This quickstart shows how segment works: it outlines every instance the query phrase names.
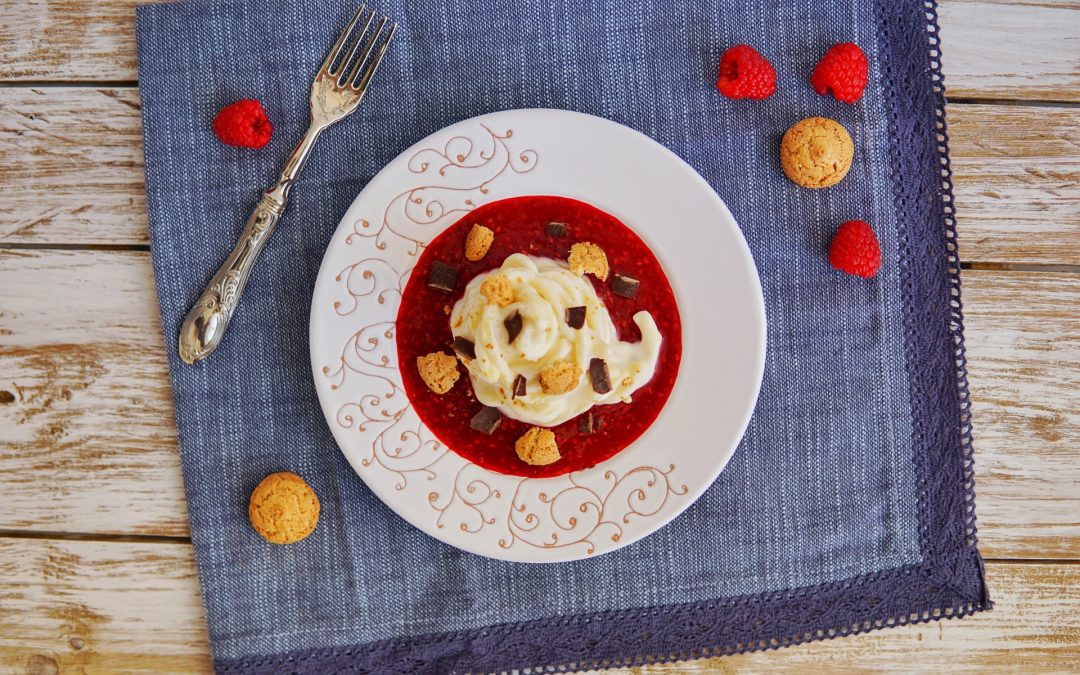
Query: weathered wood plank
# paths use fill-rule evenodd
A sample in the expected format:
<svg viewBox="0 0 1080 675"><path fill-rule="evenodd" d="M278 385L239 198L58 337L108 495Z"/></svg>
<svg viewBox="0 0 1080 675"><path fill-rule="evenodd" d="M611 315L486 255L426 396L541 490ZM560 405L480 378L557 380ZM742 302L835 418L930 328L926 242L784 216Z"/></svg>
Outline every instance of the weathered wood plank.
<svg viewBox="0 0 1080 675"><path fill-rule="evenodd" d="M0 503L0 529L176 535L187 532L169 387L147 253L0 251L0 403L0 453L0 473L7 476L5 494ZM972 271L965 275L965 300L974 402L979 525L983 551L990 557L1080 557L1080 460L1080 313L1080 275Z"/></svg>
<svg viewBox="0 0 1080 675"><path fill-rule="evenodd" d="M0 186L0 242L79 244L144 244L148 242L139 97L136 89L0 88Z"/></svg>
<svg viewBox="0 0 1080 675"><path fill-rule="evenodd" d="M978 528L983 554L993 557L1080 558L1080 335L1080 275L983 272L965 273L963 291L974 424Z"/></svg>
<svg viewBox="0 0 1080 675"><path fill-rule="evenodd" d="M1071 101L1080 101L1080 4L1072 0L948 0L940 3L939 16L946 87L951 97Z"/></svg>
<svg viewBox="0 0 1080 675"><path fill-rule="evenodd" d="M989 0L947 0L941 3L940 20L944 45L944 69L952 95L1018 99L1080 100L1080 29L1080 5L1072 1L1034 0L1008 3ZM135 50L134 7L138 0L31 0L0 2L0 43L6 46L0 54L0 81L129 81L138 78Z"/></svg>
<svg viewBox="0 0 1080 675"><path fill-rule="evenodd" d="M191 549L184 545L12 539L0 539L0 608L0 671L23 672L32 663L58 667L61 671L188 672L209 670L208 646ZM641 673L677 673L760 670L800 672L847 668L908 670L912 653L916 653L922 671L983 672L1008 663L1029 671L1043 669L1065 672L1080 667L1080 566L1061 564L988 564L988 577L996 605L995 610L965 619L905 627L775 651L622 671Z"/></svg>
<svg viewBox="0 0 1080 675"><path fill-rule="evenodd" d="M0 242L31 244L146 244L147 238L138 94L134 89L0 89L0 184ZM957 105L949 110L962 257L968 261L1080 264L1080 141L1080 109Z"/></svg>
<svg viewBox="0 0 1080 675"><path fill-rule="evenodd" d="M123 672L130 673L209 672L210 666L209 648L191 545L181 544L140 544L14 539L0 539L0 644L0 671L11 673Z"/></svg>
<svg viewBox="0 0 1080 675"><path fill-rule="evenodd" d="M148 256L140 252L36 252L0 250L0 471L9 486L0 502L0 528L175 535L188 533L167 368Z"/></svg>
<svg viewBox="0 0 1080 675"><path fill-rule="evenodd" d="M961 259L967 261L987 261L1013 263L1080 264L1080 109L953 105L947 109Z"/></svg>

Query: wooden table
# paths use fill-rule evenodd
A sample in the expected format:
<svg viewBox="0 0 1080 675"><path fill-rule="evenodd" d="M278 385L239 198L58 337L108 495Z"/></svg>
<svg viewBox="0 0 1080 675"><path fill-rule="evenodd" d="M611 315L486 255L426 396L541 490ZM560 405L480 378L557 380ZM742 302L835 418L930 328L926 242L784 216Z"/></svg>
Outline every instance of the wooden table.
<svg viewBox="0 0 1080 675"><path fill-rule="evenodd" d="M0 671L39 673L115 670L153 672L210 670L208 644L188 530L168 377L148 250L133 17L135 0L0 0L0 636ZM771 652L640 669L648 673L739 669L862 668L984 671L989 668L1080 670L1080 277L1080 3L1073 0L946 0L940 8L960 237L975 427L979 533L996 610L968 619L907 627Z"/></svg>

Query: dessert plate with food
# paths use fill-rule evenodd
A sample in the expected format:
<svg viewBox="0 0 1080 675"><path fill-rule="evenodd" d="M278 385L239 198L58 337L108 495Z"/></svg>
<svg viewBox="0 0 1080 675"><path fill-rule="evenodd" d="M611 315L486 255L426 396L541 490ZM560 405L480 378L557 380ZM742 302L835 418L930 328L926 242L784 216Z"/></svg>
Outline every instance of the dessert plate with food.
<svg viewBox="0 0 1080 675"><path fill-rule="evenodd" d="M478 554L514 561L553 562L592 557L630 544L672 520L710 486L733 454L753 412L764 368L765 318L760 282L748 247L729 211L707 182L677 156L644 135L610 121L572 111L534 109L497 112L461 122L427 137L387 165L355 199L328 246L314 292L310 323L311 360L320 403L337 443L355 471L388 506L419 529L451 545Z"/></svg>

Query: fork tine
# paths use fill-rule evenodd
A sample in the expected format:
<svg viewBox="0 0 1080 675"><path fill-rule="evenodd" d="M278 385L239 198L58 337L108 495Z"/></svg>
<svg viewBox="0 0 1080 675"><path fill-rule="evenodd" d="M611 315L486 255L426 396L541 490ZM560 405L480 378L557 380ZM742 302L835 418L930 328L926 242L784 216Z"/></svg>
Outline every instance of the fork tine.
<svg viewBox="0 0 1080 675"><path fill-rule="evenodd" d="M388 33L379 50L369 63L359 82L354 88L360 92L364 92L379 66L397 29L397 23L393 23Z"/></svg>
<svg viewBox="0 0 1080 675"><path fill-rule="evenodd" d="M352 86L358 74L370 55L380 35L388 20L386 16L382 16L378 25L367 41L363 52L357 60L348 75L344 80L344 85Z"/></svg>
<svg viewBox="0 0 1080 675"><path fill-rule="evenodd" d="M336 42L329 52L325 60L321 66L320 70L332 75L331 66L340 54L343 47L365 9L367 5L361 4L353 16L350 22L339 36ZM338 71L340 73L344 66L344 62L342 62L341 67ZM372 15L375 13L373 9Z"/></svg>
<svg viewBox="0 0 1080 675"><path fill-rule="evenodd" d="M362 29L356 34L355 43L350 39L351 46L346 56L342 58L337 71L339 78L341 73L344 73L364 42L376 13L373 7L363 24ZM366 56L366 52L360 57L359 62L362 62ZM350 82L352 74L343 81L346 83Z"/></svg>

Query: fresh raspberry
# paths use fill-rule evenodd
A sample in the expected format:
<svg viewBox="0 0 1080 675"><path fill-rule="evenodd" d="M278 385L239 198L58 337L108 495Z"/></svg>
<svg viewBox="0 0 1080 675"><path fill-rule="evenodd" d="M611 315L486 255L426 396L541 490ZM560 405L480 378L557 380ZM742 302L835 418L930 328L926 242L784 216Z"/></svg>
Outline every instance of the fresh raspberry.
<svg viewBox="0 0 1080 675"><path fill-rule="evenodd" d="M881 265L880 243L870 225L864 221L852 220L842 224L833 239L829 250L829 261L834 268L856 276L871 278L875 276Z"/></svg>
<svg viewBox="0 0 1080 675"><path fill-rule="evenodd" d="M259 101L254 99L243 99L225 107L219 111L213 122L214 132L222 142L228 145L241 147L262 148L269 142L273 131L272 125Z"/></svg>
<svg viewBox="0 0 1080 675"><path fill-rule="evenodd" d="M758 100L768 98L776 91L776 71L770 62L752 47L741 43L728 49L722 54L716 88L727 98L736 99L750 98Z"/></svg>
<svg viewBox="0 0 1080 675"><path fill-rule="evenodd" d="M839 43L830 48L814 68L810 78L811 83L817 93L823 95L830 91L837 100L851 104L861 99L868 80L868 60L859 46L853 43Z"/></svg>

